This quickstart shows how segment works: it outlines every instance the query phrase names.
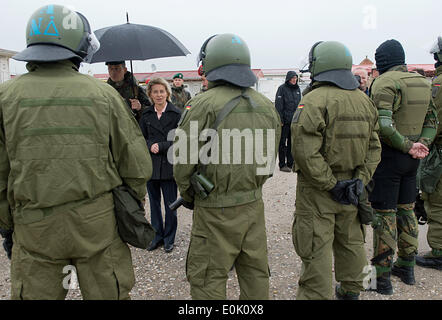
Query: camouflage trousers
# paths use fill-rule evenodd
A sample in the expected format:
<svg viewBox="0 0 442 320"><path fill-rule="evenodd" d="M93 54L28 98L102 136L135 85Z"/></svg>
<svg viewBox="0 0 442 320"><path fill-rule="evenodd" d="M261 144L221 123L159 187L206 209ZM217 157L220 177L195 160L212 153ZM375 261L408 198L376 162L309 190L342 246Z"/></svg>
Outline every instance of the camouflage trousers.
<svg viewBox="0 0 442 320"><path fill-rule="evenodd" d="M434 192L430 194L424 193L423 192L422 197L425 202L425 209L427 214L428 220L428 227L427 240L430 247L435 251L442 252L442 186L441 179L438 183Z"/></svg>
<svg viewBox="0 0 442 320"><path fill-rule="evenodd" d="M240 300L267 300L269 296L269 273L267 251L267 241L264 216L264 205L262 199L248 204L224 208L206 208L195 206L190 244L186 264L186 273L191 289L191 295L193 300L226 300L226 284L229 272L234 265L240 285Z"/></svg>
<svg viewBox="0 0 442 320"><path fill-rule="evenodd" d="M41 210L19 210L14 212L14 243L12 252L11 271L11 298L22 300L46 300L65 299L68 289L75 284L74 278L78 280L83 299L104 300L130 299L129 294L135 281L130 250L126 244L122 242L117 230L112 193L108 193L93 200L84 200Z"/></svg>
<svg viewBox="0 0 442 320"><path fill-rule="evenodd" d="M390 209L384 210L376 210L376 216L374 224L373 244L374 248L374 257L372 260L373 265L375 266L378 277L385 273L390 272L393 264L393 259L396 248L398 249L398 258L395 264L399 266L414 266L415 262L414 258L417 253L418 243L418 225L416 217L413 210L415 204L397 204L397 210Z"/></svg>
<svg viewBox="0 0 442 320"><path fill-rule="evenodd" d="M363 290L363 280L368 276L364 273L364 269L368 264L364 247L365 235L365 230L359 219L356 206L350 205L343 205L333 200L328 191L320 191L312 186L302 182L300 175L298 175L298 183L296 191L296 208L292 230L292 237L295 250L302 260L302 269L296 299L301 300L312 300L333 299L332 279L333 273L333 255L336 281L341 283L341 287L344 291L357 294Z"/></svg>

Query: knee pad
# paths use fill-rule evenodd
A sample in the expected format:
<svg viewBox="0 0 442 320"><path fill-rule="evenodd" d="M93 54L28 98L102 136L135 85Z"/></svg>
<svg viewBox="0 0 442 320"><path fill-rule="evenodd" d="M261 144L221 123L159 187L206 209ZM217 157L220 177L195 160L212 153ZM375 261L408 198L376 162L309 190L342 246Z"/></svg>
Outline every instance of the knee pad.
<svg viewBox="0 0 442 320"><path fill-rule="evenodd" d="M417 252L418 244L418 222L413 210L415 204L398 204L397 221L397 226L399 233L398 242L398 246L400 250L402 255L410 256L414 256Z"/></svg>

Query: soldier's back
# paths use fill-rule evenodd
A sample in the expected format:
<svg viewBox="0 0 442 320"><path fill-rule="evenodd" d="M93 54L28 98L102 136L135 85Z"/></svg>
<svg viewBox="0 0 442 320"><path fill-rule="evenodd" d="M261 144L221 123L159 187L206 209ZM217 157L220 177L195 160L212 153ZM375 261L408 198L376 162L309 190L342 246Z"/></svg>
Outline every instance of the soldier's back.
<svg viewBox="0 0 442 320"><path fill-rule="evenodd" d="M197 198L195 202L203 206L229 206L238 205L254 201L261 198L261 187L271 173L259 174L259 167L265 167L268 163L259 163L260 159L255 156L262 151L263 159L274 157L280 134L280 122L279 117L271 101L261 94L250 88L245 89L230 85L219 85L195 97L189 102L192 110L192 119L201 121L199 126L207 129L212 128L218 115L222 112L225 106L235 98L241 97L235 107L220 123L217 128L218 136L218 160L208 163L206 174L207 178L215 183L215 188L206 200L200 202ZM256 139L261 139L262 150L255 151ZM272 140L273 146L268 147L268 139Z"/></svg>
<svg viewBox="0 0 442 320"><path fill-rule="evenodd" d="M4 129L8 137L6 143L10 157L11 177L13 187L13 196L29 208L39 208L50 207L86 198L91 198L108 191L122 182L114 164L110 162L109 146L110 142L109 135L112 126L109 114L116 113L127 116L127 121L134 121L124 107L124 102L117 92L104 83L74 70L71 63L60 63L38 65L31 72L11 81L0 88L0 103L3 115Z"/></svg>
<svg viewBox="0 0 442 320"><path fill-rule="evenodd" d="M323 155L334 172L346 172L355 168L363 164L365 160L371 134L376 124L377 118L377 112L373 103L364 93L357 89L353 90L344 90L332 85L324 85L311 91L309 94L304 97L300 104L305 106L303 112L309 112L308 108L320 108L318 110L323 117L322 125L318 119L311 118L311 121L318 121L318 126L323 126L324 144L322 148Z"/></svg>

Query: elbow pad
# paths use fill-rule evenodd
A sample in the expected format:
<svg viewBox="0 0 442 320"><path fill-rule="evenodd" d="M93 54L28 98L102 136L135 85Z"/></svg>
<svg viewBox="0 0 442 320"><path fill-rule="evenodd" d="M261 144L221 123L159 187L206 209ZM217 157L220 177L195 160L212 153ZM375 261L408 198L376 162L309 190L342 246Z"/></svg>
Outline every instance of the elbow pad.
<svg viewBox="0 0 442 320"><path fill-rule="evenodd" d="M405 144L405 138L398 132L393 123L392 116L393 112L391 110L379 109L379 122L380 132L382 137L384 141L393 148L401 150L403 152L408 152L408 150L404 150Z"/></svg>

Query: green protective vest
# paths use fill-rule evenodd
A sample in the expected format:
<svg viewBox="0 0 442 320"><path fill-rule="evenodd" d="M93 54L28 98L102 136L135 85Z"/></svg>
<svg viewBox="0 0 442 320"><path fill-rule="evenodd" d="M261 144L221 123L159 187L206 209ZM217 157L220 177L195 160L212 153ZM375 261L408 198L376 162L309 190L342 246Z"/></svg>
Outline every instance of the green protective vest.
<svg viewBox="0 0 442 320"><path fill-rule="evenodd" d="M438 122L437 137L435 141L436 145L442 145L442 88L441 90L442 84L442 66L438 66L436 70L436 77L433 79L432 84L432 95L433 103L437 111L438 117Z"/></svg>
<svg viewBox="0 0 442 320"><path fill-rule="evenodd" d="M0 227L8 222L8 210L25 214L26 210L44 209L95 197L110 191L123 182L135 190L140 200L146 194L145 183L150 178L152 171L151 159L142 133L120 95L110 86L89 76L79 73L70 61L63 62L42 64L28 64L29 73L7 82L0 86L0 122L1 126L0 143L0 203L2 203L0 215ZM9 209L2 206L7 202Z"/></svg>
<svg viewBox="0 0 442 320"><path fill-rule="evenodd" d="M388 71L378 77L374 82L371 90L373 99L378 109L392 110L393 114L392 118L398 132L403 136L414 142L418 141L420 137L430 102L430 85L426 79L421 75L416 73L397 71L393 67L393 71Z"/></svg>
<svg viewBox="0 0 442 320"><path fill-rule="evenodd" d="M355 178L361 179L365 186L369 182L380 160L381 147L378 135L377 111L372 101L361 90L344 90L332 85L321 83L315 83L310 93L303 97L293 118L291 127L292 151L295 162L294 170L299 173L298 180L308 184L320 190L328 191L334 187L337 181Z"/></svg>
<svg viewBox="0 0 442 320"><path fill-rule="evenodd" d="M262 186L273 172L262 175L257 174L257 169L266 165L257 163L254 146L246 155L245 138L241 138L240 144L236 144L233 137L223 137L223 129L226 134L237 130L241 133L248 131L255 137L254 133L261 128L264 135L259 139L263 145L263 156L271 155L275 159L279 143L281 127L279 117L271 101L261 94L252 89L248 88L245 92L255 104L253 108L247 99L241 98L238 104L217 127L218 139L218 163L209 162L205 168L205 177L214 184L214 188L207 198L201 199L198 195L194 197L191 189L190 178L194 172L201 167L197 164L191 162L191 156L197 152L209 154L205 148L209 145L206 140L198 142L198 151L193 152L191 146L187 156L186 163L178 163L174 165L174 177L177 183L182 197L187 201L195 201L195 206L208 207L229 207L249 203L261 199L262 195ZM189 107L183 115L177 131L183 130L186 135L188 145L193 145L197 138L201 138L201 132L212 127L218 114L228 102L241 94L241 87L225 84L213 87L213 82L211 88L205 92L196 96L188 102ZM274 138L271 150L267 149L267 129L274 129ZM197 124L199 137L193 137L191 129L192 123ZM177 147L180 143L179 133L177 133L174 147L176 157L178 153ZM241 155L239 163L235 163L235 155ZM228 142L230 150L226 150L222 144ZM256 143L257 138L252 144ZM241 148L235 147L235 144Z"/></svg>

